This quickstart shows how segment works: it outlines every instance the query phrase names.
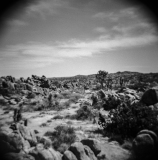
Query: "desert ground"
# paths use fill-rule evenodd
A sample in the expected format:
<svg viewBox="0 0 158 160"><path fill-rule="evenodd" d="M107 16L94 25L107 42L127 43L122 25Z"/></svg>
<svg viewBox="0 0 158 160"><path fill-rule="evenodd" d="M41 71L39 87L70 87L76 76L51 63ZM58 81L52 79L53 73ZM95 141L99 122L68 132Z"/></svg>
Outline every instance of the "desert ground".
<svg viewBox="0 0 158 160"><path fill-rule="evenodd" d="M80 75L73 77L47 78L45 76L39 77L32 74L32 77L16 79L13 76L1 77L0 82L0 144L2 157L6 160L20 160L24 159L31 160L49 160L53 159L72 160L111 160L148 159L155 157L157 148L157 132L156 127L157 123L157 110L158 94L157 90L158 80L158 74L140 74L136 72L126 72L111 74L103 71L93 75L85 76ZM133 109L137 114L138 116L133 115ZM141 130L143 132L138 134ZM150 121L150 115L152 120ZM140 119L141 123L138 123Z"/></svg>

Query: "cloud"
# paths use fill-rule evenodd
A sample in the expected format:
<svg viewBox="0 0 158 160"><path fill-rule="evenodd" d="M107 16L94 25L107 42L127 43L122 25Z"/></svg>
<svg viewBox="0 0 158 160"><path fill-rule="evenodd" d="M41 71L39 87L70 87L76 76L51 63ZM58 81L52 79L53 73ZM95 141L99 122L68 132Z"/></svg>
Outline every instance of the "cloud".
<svg viewBox="0 0 158 160"><path fill-rule="evenodd" d="M67 6L67 3L65 1L59 0L48 0L42 1L44 0L39 0L38 3L35 3L31 5L28 8L27 6L27 11L26 11L29 16L39 16L43 18L44 20L46 17L47 16L57 14L59 12L59 8L62 8Z"/></svg>
<svg viewBox="0 0 158 160"><path fill-rule="evenodd" d="M152 24L145 22L141 21L143 22L134 23L131 25L124 26L123 24L120 24L116 26L113 26L111 32L114 31L112 32L116 32L121 35L132 36L140 36L146 34L156 34L157 30L155 26Z"/></svg>
<svg viewBox="0 0 158 160"><path fill-rule="evenodd" d="M104 33L108 32L107 31L104 27L98 27L94 29L95 32Z"/></svg>
<svg viewBox="0 0 158 160"><path fill-rule="evenodd" d="M116 36L109 38L107 35L103 36L103 35L94 40L84 41L74 40L76 39L66 42L60 42L52 44L44 44L33 42L32 42L25 44L10 45L5 48L0 50L0 61L1 67L13 69L27 69L43 67L48 66L55 63L58 64L62 63L68 59L77 58L87 57L91 58L95 55L100 54L105 54L107 50L108 51L114 50L118 50L121 48L137 47L142 46L149 45L153 43L158 41L157 36L148 32L150 33L145 33L141 35L136 35L132 36L127 34L124 34Z"/></svg>
<svg viewBox="0 0 158 160"><path fill-rule="evenodd" d="M97 13L91 17L96 18L98 18L103 19L109 17L113 15L113 12L108 13L102 12L98 12L100 13Z"/></svg>
<svg viewBox="0 0 158 160"><path fill-rule="evenodd" d="M6 23L13 26L27 26L28 24L28 23L20 20L14 19L15 20L10 20Z"/></svg>
<svg viewBox="0 0 158 160"><path fill-rule="evenodd" d="M122 18L125 18L132 19L137 17L137 13L136 15L138 9L136 8L131 7L129 8L122 9L118 11L114 11L110 12L111 11L107 12L99 12L93 15L92 18L103 19L108 19L115 22Z"/></svg>

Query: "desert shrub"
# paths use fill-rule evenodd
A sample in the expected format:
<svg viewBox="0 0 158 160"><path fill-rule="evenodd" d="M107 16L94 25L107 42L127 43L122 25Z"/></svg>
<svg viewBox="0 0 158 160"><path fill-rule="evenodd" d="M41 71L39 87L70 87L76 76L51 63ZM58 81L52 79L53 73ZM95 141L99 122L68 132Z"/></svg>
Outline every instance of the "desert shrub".
<svg viewBox="0 0 158 160"><path fill-rule="evenodd" d="M5 106L8 104L4 99L0 99L0 105Z"/></svg>
<svg viewBox="0 0 158 160"><path fill-rule="evenodd" d="M120 144L123 144L124 142L123 137L122 139L121 135L115 135L115 134L111 136L108 141L111 142L112 141L116 141Z"/></svg>
<svg viewBox="0 0 158 160"><path fill-rule="evenodd" d="M115 134L120 135L124 138L135 137L137 133L141 130L146 129L152 130L154 131L158 125L157 115L158 115L157 111L152 110L152 109L146 106L144 106L140 103L135 104L131 105L127 103L122 103L115 109L110 110L108 117L109 118L104 119L100 114L99 117L99 123L103 128L107 136Z"/></svg>
<svg viewBox="0 0 158 160"><path fill-rule="evenodd" d="M28 94L27 98L30 99L35 98L36 94L32 92Z"/></svg>
<svg viewBox="0 0 158 160"><path fill-rule="evenodd" d="M34 105L36 105L40 102L36 101L33 101L29 104Z"/></svg>
<svg viewBox="0 0 158 160"><path fill-rule="evenodd" d="M67 121L67 123L66 121L67 125L72 125L74 123L71 121Z"/></svg>
<svg viewBox="0 0 158 160"><path fill-rule="evenodd" d="M102 104L101 106L105 109L103 110L109 110L117 108L117 106L121 104L121 100L115 98L115 97L108 95L110 96L106 99L103 99Z"/></svg>
<svg viewBox="0 0 158 160"><path fill-rule="evenodd" d="M63 119L63 116L59 115L57 115L52 118L53 119Z"/></svg>
<svg viewBox="0 0 158 160"><path fill-rule="evenodd" d="M72 93L68 91L62 91L60 94L66 99L70 98Z"/></svg>
<svg viewBox="0 0 158 160"><path fill-rule="evenodd" d="M54 148L55 149L61 152L62 153L64 153L65 149L66 151L67 149L71 144L75 142L76 138L75 131L73 127L69 126L65 126L59 125L61 126L57 126L55 129L54 127L55 131L53 132L47 132L46 131L45 136L48 136L52 141L52 145Z"/></svg>
<svg viewBox="0 0 158 160"><path fill-rule="evenodd" d="M61 94L57 94L59 95L55 94L57 95L56 99L64 99L64 96Z"/></svg>
<svg viewBox="0 0 158 160"><path fill-rule="evenodd" d="M77 114L73 114L75 115L67 115L63 118L67 119L71 119L72 120L77 119Z"/></svg>
<svg viewBox="0 0 158 160"><path fill-rule="evenodd" d="M43 123L39 126L42 127L46 127L47 125L47 123Z"/></svg>
<svg viewBox="0 0 158 160"><path fill-rule="evenodd" d="M70 107L71 102L70 101L69 99L68 101L67 101L62 104L64 108L66 108Z"/></svg>
<svg viewBox="0 0 158 160"><path fill-rule="evenodd" d="M60 108L61 107L57 98L54 98L52 94L50 94L47 98L43 99L42 105L43 107L43 109L55 110L59 110Z"/></svg>
<svg viewBox="0 0 158 160"><path fill-rule="evenodd" d="M37 101L36 105L35 102L32 102L28 104L23 106L23 112L29 112L38 111L42 111L43 109L43 107L41 103L40 105ZM38 104L37 105L37 103L38 103Z"/></svg>
<svg viewBox="0 0 158 160"><path fill-rule="evenodd" d="M83 95L82 95L78 93L73 93L69 99L71 102L75 103L78 99L83 98Z"/></svg>
<svg viewBox="0 0 158 160"><path fill-rule="evenodd" d="M65 143L62 143L58 148L57 150L62 154L64 154L64 153L69 147L69 145Z"/></svg>
<svg viewBox="0 0 158 160"><path fill-rule="evenodd" d="M91 120L93 116L93 115L90 108L87 106L82 106L78 111L77 109L76 119L79 120L84 120L88 119Z"/></svg>
<svg viewBox="0 0 158 160"><path fill-rule="evenodd" d="M47 119L47 123L51 123L52 121L52 119L48 120Z"/></svg>

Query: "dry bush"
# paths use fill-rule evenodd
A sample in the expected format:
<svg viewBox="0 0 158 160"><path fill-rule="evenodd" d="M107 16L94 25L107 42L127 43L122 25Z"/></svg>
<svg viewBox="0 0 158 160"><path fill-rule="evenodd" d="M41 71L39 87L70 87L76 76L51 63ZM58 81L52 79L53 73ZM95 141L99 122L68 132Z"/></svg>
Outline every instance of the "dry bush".
<svg viewBox="0 0 158 160"><path fill-rule="evenodd" d="M55 149L62 153L64 153L72 143L74 143L76 139L75 131L73 127L68 126L64 126L60 125L61 126L56 126L58 127L54 128L55 130L54 132L50 132L50 131L45 133L45 136L47 136L51 139L52 143L52 145L54 148Z"/></svg>
<svg viewBox="0 0 158 160"><path fill-rule="evenodd" d="M130 105L132 104L129 103L122 103L121 105L117 106L117 108L110 110L109 115L108 113L108 118L103 118L100 114L100 119L99 123L103 128L107 136L108 135L121 135L123 139L124 138L131 138L135 137L140 130L147 129L154 131L155 131L158 125L158 119L157 121L158 112L157 110L153 110L147 106L144 106L144 105L140 103Z"/></svg>
<svg viewBox="0 0 158 160"><path fill-rule="evenodd" d="M76 119L79 120L87 120L85 119L91 120L93 116L93 114L91 110L88 106L82 106L78 111L77 109Z"/></svg>
<svg viewBox="0 0 158 160"><path fill-rule="evenodd" d="M32 99L36 97L36 94L32 92L30 93L29 93L27 97L28 99Z"/></svg>

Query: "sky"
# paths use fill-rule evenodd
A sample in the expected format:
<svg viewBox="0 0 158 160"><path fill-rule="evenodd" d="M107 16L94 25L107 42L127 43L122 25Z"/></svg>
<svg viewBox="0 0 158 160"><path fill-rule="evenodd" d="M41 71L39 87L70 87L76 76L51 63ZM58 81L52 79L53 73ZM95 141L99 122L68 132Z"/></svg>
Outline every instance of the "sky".
<svg viewBox="0 0 158 160"><path fill-rule="evenodd" d="M26 3L12 6L1 16L0 37L0 76L4 76L11 75L17 78L22 77L26 78L32 75L51 77L62 77L69 76L95 74L100 70L104 70L113 73L120 71L133 71L145 73L154 72L158 72L158 53L158 35L157 24L153 14L147 7L140 3L133 3L128 0L25 0Z"/></svg>

